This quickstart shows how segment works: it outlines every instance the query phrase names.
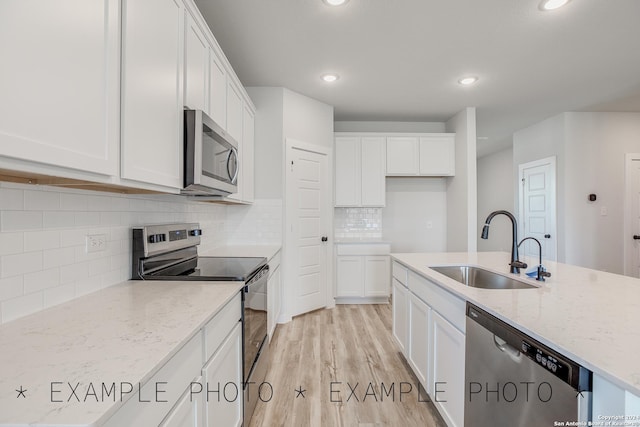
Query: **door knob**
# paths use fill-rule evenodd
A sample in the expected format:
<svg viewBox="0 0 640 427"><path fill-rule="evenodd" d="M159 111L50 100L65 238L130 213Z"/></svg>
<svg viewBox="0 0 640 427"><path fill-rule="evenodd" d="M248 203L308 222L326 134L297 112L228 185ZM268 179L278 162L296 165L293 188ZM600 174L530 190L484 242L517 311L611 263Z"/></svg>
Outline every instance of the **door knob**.
<svg viewBox="0 0 640 427"><path fill-rule="evenodd" d="M326 242L328 241L328 237L326 236L322 236L321 240L322 242Z"/></svg>
<svg viewBox="0 0 640 427"><path fill-rule="evenodd" d="M633 238L635 240L640 240L640 235L634 235Z"/></svg>
<svg viewBox="0 0 640 427"><path fill-rule="evenodd" d="M549 234L546 234L545 233L544 238L548 239L551 238L551 235Z"/></svg>

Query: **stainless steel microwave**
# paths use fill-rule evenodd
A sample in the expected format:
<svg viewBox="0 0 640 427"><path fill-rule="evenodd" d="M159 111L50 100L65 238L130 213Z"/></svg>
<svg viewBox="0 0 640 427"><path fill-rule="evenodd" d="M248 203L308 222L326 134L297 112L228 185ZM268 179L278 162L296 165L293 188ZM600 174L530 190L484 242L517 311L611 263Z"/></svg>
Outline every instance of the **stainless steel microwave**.
<svg viewBox="0 0 640 427"><path fill-rule="evenodd" d="M237 192L237 177L239 169L238 142L201 110L184 110L184 184L182 194L201 196L223 196Z"/></svg>

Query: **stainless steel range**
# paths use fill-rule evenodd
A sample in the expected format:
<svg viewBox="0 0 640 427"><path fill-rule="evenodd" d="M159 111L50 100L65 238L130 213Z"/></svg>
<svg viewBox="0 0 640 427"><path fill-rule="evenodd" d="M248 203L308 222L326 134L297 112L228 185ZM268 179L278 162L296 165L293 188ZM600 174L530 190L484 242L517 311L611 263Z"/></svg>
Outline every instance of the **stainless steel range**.
<svg viewBox="0 0 640 427"><path fill-rule="evenodd" d="M200 243L202 231L198 223L186 223L184 224L152 225L133 229L132 279L141 280L230 281L241 281L245 283L242 293L243 365L244 425L248 425L258 399L257 387L264 381L269 360L269 345L267 337L267 289L268 267L266 258L225 257L199 257L197 247Z"/></svg>

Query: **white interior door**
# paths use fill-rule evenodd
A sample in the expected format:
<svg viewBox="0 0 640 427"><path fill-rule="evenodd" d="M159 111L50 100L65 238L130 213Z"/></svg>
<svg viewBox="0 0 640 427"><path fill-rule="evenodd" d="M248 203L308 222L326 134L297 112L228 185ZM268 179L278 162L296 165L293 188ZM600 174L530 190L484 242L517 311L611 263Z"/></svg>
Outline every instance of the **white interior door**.
<svg viewBox="0 0 640 427"><path fill-rule="evenodd" d="M545 260L557 261L556 210L556 161L555 156L539 160L519 165L519 176L521 181L520 192L520 239L527 237L533 237L539 240L542 246L542 255ZM528 256L538 257L539 251L537 244L531 241L527 241L522 245L520 254Z"/></svg>
<svg viewBox="0 0 640 427"><path fill-rule="evenodd" d="M636 277L640 277L640 154L628 154L626 161L626 183L625 202L626 214L624 239L625 261L625 275Z"/></svg>
<svg viewBox="0 0 640 427"><path fill-rule="evenodd" d="M287 209L285 227L287 238L287 262L291 263L289 279L291 279L286 288L289 293L291 304L290 315L296 315L327 306L327 298L329 247L331 203L329 185L328 153L317 147L306 144L287 141L286 174L286 201Z"/></svg>

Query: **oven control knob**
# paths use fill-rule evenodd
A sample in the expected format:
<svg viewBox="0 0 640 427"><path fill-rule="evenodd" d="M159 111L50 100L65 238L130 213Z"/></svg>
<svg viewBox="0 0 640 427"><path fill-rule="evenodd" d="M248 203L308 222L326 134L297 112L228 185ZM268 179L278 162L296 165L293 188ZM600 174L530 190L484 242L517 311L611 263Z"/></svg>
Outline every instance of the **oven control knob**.
<svg viewBox="0 0 640 427"><path fill-rule="evenodd" d="M160 236L160 241L165 242L166 240L166 234L162 234L158 235Z"/></svg>
<svg viewBox="0 0 640 427"><path fill-rule="evenodd" d="M149 238L149 242L151 243L155 243L157 242L156 238L157 240L157 235L150 235Z"/></svg>
<svg viewBox="0 0 640 427"><path fill-rule="evenodd" d="M189 234L191 235L189 236L201 236L202 234L202 230L200 229L192 229L194 230L190 230Z"/></svg>

